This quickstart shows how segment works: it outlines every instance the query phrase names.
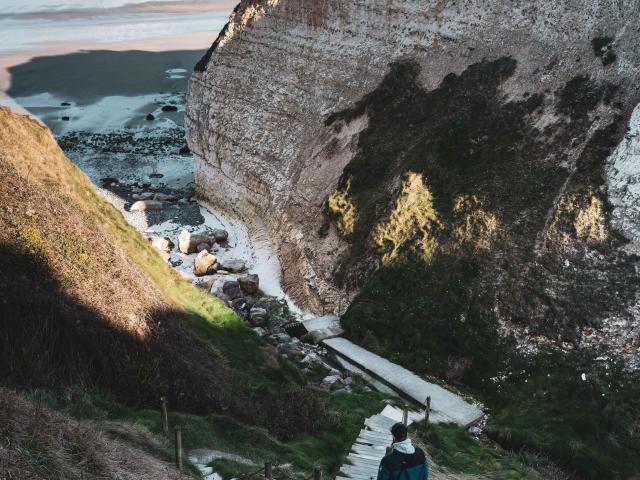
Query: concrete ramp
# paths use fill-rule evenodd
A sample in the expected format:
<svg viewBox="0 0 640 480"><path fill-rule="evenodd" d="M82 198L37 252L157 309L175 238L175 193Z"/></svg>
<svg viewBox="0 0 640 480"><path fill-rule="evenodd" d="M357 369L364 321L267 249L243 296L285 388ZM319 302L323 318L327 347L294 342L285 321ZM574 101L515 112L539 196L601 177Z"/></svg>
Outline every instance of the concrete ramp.
<svg viewBox="0 0 640 480"><path fill-rule="evenodd" d="M341 327L339 317L334 315L327 315L323 316L301 321L304 327L305 327L308 333L302 338L306 341L315 344L317 344L324 340L339 336L344 333Z"/></svg>
<svg viewBox="0 0 640 480"><path fill-rule="evenodd" d="M455 423L461 426L466 427L478 421L484 415L480 409L469 403L460 396L432 383L428 382L406 369L362 348L343 338L330 338L322 342L327 348L378 381L389 387L402 397L418 405L425 405L427 397L431 397L431 406L430 421L437 423Z"/></svg>

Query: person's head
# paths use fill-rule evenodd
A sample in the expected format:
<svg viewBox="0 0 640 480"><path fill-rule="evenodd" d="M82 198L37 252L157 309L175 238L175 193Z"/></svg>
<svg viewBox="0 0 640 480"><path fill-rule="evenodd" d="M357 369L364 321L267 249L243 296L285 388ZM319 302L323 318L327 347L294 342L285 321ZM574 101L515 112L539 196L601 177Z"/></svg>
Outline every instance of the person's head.
<svg viewBox="0 0 640 480"><path fill-rule="evenodd" d="M391 431L392 436L393 434L394 442L400 442L406 440L408 435L407 428L403 423L397 423L392 426Z"/></svg>

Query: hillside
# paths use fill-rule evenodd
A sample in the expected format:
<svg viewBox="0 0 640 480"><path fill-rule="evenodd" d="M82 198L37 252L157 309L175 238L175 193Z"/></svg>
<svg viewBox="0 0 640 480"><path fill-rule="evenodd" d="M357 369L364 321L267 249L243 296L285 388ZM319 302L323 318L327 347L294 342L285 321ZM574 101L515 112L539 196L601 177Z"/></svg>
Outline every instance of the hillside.
<svg viewBox="0 0 640 480"><path fill-rule="evenodd" d="M249 219L256 215L267 222L278 247L287 291L299 302L318 312L337 312L351 339L417 372L434 376L480 395L492 412L486 432L505 447L541 452L580 478L634 478L639 468L629 460L640 453L637 405L640 319L637 299L639 294L637 156L640 53L637 48L638 35L629 22L639 14L637 2L536 2L342 1L329 0L264 2L243 0L190 79L186 119L189 144L195 156L198 194Z"/></svg>
<svg viewBox="0 0 640 480"><path fill-rule="evenodd" d="M112 422L98 422L78 421L52 411L41 404L25 398L18 394L0 388L0 473L8 478L38 480L58 478L73 479L93 479L114 478L131 480L160 479L176 480L190 477L180 474L172 464L169 448L143 428Z"/></svg>
<svg viewBox="0 0 640 480"><path fill-rule="evenodd" d="M130 227L116 210L98 195L87 178L65 158L49 131L34 120L0 109L0 306L0 378L2 384L23 389L42 388L55 391L68 389L95 390L133 407L157 406L160 396L167 396L173 409L196 413L227 413L248 424L264 426L276 434L287 436L296 422L295 432L316 429L323 421L314 417L319 404L298 391L304 382L297 370L278 358L263 342L247 330L235 314L220 302L180 279L140 234ZM284 418L281 408L294 400L299 408Z"/></svg>

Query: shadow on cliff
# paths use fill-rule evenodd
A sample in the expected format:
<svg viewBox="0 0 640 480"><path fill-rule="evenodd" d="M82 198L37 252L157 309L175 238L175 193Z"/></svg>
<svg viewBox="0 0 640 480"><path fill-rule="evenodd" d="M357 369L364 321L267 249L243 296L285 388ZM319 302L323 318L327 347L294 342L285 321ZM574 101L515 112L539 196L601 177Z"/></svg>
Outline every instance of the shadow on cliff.
<svg viewBox="0 0 640 480"><path fill-rule="evenodd" d="M366 113L370 125L358 135L359 153L345 168L335 193L327 200L326 214L351 245L335 274L338 283L362 288L342 319L352 339L414 370L475 388L494 410L488 430L506 446L543 452L561 465L590 479L607 474L621 479L638 470L626 458L640 451L640 439L624 425L639 412L630 400L638 388L615 360L603 366L595 360L607 348L563 354L549 346L580 341L581 327L598 327L600 320L611 315L625 315L634 298L638 278L634 259L618 250L623 241L609 226L604 186L604 162L624 133L624 113L616 102L617 87L579 74L556 92L534 93L508 99L502 87L518 68L515 59L507 57L473 64L459 75L448 74L437 89L426 91L420 83L420 66L412 60L395 62L380 85L351 108L331 115L325 125L338 131L352 120ZM534 335L547 335L548 341L524 354L510 335L514 324ZM610 121L593 130L595 113L602 106L617 112ZM587 383L579 379L584 371L590 372Z"/></svg>

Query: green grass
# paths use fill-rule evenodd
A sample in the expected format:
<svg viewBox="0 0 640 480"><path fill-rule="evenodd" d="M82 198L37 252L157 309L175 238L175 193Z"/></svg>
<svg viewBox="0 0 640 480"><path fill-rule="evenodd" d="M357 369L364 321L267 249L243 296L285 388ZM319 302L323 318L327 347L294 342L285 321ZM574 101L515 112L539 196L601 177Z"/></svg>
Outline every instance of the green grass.
<svg viewBox="0 0 640 480"><path fill-rule="evenodd" d="M240 455L260 465L269 460L277 465L289 463L293 465L294 471L306 477L319 465L327 476L336 473L363 425L364 419L381 410L383 406L381 394L367 391L358 385L352 393L329 394L317 391L326 408L327 414L336 420L335 427L310 434L300 434L284 441L270 434L266 429L244 424L226 415L201 416L177 412L170 412L170 427L181 425L184 449L210 448ZM100 395L87 393L67 398L40 392L38 397L54 408L76 418L103 421L119 421L141 425L157 435L163 435L160 411L155 409L137 410L114 402ZM247 472L234 462L227 464L229 474L238 475Z"/></svg>
<svg viewBox="0 0 640 480"><path fill-rule="evenodd" d="M537 479L541 477L534 471L522 465L521 461L512 455L500 449L490 447L473 438L463 429L453 424L433 424L429 425L422 423L413 428L413 432L419 442L424 443L431 457L437 465L455 473L465 473L477 475L486 475L493 479L502 480Z"/></svg>

